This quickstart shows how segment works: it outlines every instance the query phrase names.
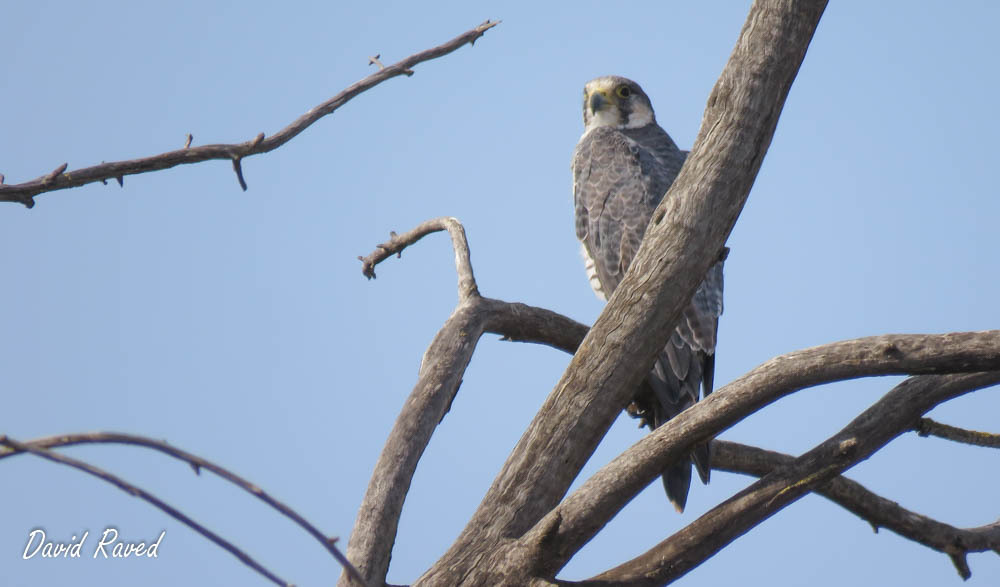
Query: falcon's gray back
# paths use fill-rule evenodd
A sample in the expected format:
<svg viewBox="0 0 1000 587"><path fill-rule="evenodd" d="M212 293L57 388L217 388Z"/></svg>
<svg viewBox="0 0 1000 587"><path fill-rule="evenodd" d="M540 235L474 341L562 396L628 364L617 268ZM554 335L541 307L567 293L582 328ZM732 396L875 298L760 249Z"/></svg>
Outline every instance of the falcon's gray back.
<svg viewBox="0 0 1000 587"><path fill-rule="evenodd" d="M621 281L640 244L653 212L680 171L687 156L655 121L648 98L635 82L620 77L606 77L591 81L585 90L584 117L587 130L577 145L573 159L574 193L576 233L582 244L586 268L592 285L600 297L608 298ZM717 326L722 310L722 261L709 270L683 314L679 324L629 408L629 413L655 428L698 400L701 385L707 395L712 390ZM668 496L679 510L683 509L690 481L690 458L670 467L663 475ZM697 448L692 456L704 482L708 481L709 472L707 444Z"/></svg>

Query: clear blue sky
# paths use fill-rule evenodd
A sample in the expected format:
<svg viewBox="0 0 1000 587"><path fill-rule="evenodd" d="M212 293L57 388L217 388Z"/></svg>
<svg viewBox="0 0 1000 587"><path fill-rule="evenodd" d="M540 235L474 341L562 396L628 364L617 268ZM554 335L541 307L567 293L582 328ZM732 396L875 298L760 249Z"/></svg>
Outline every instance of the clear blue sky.
<svg viewBox="0 0 1000 587"><path fill-rule="evenodd" d="M250 191L240 192L228 162L211 162L125 179L125 187L96 185L40 196L36 208L0 205L0 386L4 391L0 432L24 439L69 432L112 430L147 434L203 455L251 479L345 542L377 453L416 377L421 354L457 301L448 238L436 235L380 266L378 280L366 282L356 259L388 236L439 214L459 217L466 225L481 291L488 296L544 306L589 324L602 309L586 282L573 230L569 159L581 131L580 96L584 81L612 72L638 80L652 98L660 122L685 149L694 141L706 100L745 19L749 2L551 3L346 3L134 3L8 2L0 40L0 170L12 184L46 173L65 161L73 168L178 149L189 131L197 144L240 141L273 131L371 71L366 57L379 52L387 63L446 40L490 17L504 22L477 43L368 92L275 152L243 162ZM832 2L820 24L746 208L730 240L716 382L721 385L777 354L824 342L890 332L942 332L998 328L996 141L998 135L995 25L1000 16L997 3ZM0 585L266 584L236 559L137 499L75 471L28 457L0 462ZM450 545L569 359L561 351L483 339L456 400L420 464L405 509L388 579L410 582ZM960 585L948 558L865 523L821 498L807 497L771 519L682 580L684 585ZM304 586L330 584L340 571L333 560L298 528L225 483L146 450L85 446L65 451L121 474L232 539L287 579ZM1000 453L908 435L849 472L850 476L907 507L957 525L980 525L997 519ZM840 428L899 380L885 377L806 391L763 410L722 437L792 453L804 451ZM694 486L686 513L675 515L657 483L642 493L562 572L564 578L584 578L638 554L748 483L744 477L716 473L710 487ZM158 560L20 560L29 532L40 526L55 540L110 526L137 540L165 533ZM951 424L999 432L1000 394L989 389L941 408L934 416ZM588 467L591 473L643 434L622 416ZM971 555L972 587L1000 584L1000 556Z"/></svg>

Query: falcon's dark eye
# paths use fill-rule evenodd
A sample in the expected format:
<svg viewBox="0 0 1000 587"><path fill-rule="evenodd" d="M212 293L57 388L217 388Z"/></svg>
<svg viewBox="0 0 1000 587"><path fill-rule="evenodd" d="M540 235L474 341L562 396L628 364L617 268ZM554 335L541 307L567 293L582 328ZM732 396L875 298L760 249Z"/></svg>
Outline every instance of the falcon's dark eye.
<svg viewBox="0 0 1000 587"><path fill-rule="evenodd" d="M627 86L620 86L616 91L617 95L622 98L627 98L632 94L631 89Z"/></svg>

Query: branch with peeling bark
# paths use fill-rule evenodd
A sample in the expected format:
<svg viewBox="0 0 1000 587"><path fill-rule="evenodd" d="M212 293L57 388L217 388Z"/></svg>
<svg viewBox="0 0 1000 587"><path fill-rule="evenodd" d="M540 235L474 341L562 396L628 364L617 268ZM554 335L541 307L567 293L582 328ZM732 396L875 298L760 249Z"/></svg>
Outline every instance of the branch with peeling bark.
<svg viewBox="0 0 1000 587"><path fill-rule="evenodd" d="M311 109L278 132L268 137L262 132L248 141L232 144L214 144L191 148L192 135L188 134L183 148L143 158L113 162L67 171L68 164L64 163L45 175L24 183L4 185L0 174L0 202L18 202L30 208L34 206L34 197L42 193L76 187L100 181L104 183L113 178L122 186L124 176L145 173L208 160L231 160L240 187L245 191L247 186L242 169L242 158L271 151L285 144L321 118L332 113L359 94L393 77L413 75L412 66L446 55L467 44L471 44L499 22L487 21L443 44L412 55L390 66L381 66L379 70L345 89L335 96Z"/></svg>

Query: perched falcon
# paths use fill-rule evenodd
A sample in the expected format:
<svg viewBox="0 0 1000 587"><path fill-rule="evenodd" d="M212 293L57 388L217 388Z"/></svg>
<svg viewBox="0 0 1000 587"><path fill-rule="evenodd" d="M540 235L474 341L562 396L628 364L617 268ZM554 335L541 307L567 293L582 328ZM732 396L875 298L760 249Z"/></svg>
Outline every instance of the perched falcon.
<svg viewBox="0 0 1000 587"><path fill-rule="evenodd" d="M639 246L654 210L678 174L688 153L679 149L671 138L656 122L650 100L637 83L622 77L606 76L589 81L584 88L583 114L585 130L575 150L572 165L574 181L575 225L590 282L599 297L606 300L620 283ZM655 428L698 400L701 386L706 395L712 391L718 318L723 312L723 254L720 260L710 269L683 313L679 324L628 408L630 415L643 420L642 424ZM691 460L695 464L703 482L709 482L709 454L707 444L698 446L691 455L670 466L662 476L667 495L678 511L683 511L691 479Z"/></svg>

